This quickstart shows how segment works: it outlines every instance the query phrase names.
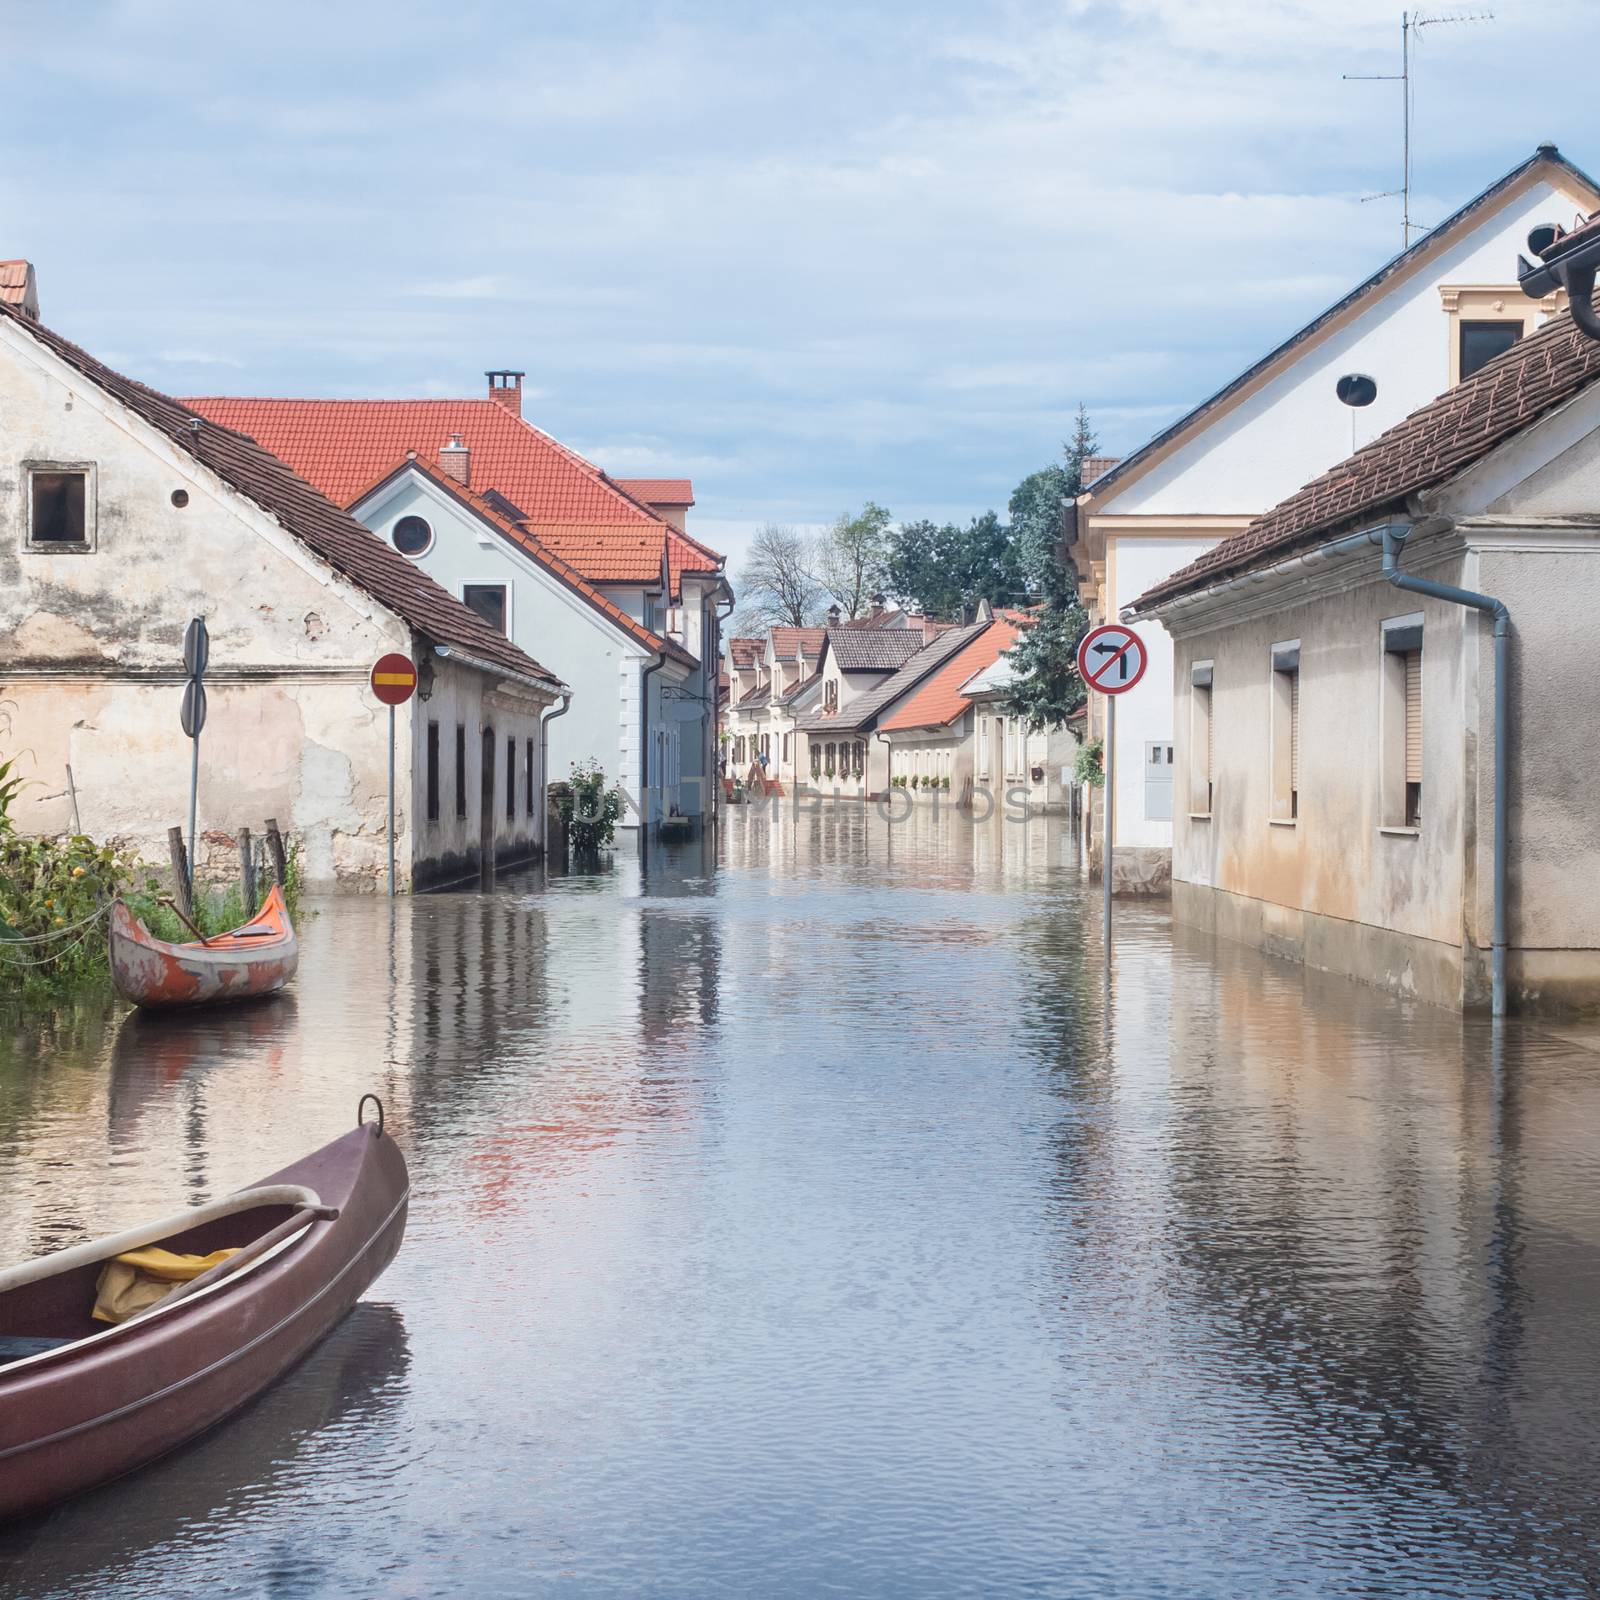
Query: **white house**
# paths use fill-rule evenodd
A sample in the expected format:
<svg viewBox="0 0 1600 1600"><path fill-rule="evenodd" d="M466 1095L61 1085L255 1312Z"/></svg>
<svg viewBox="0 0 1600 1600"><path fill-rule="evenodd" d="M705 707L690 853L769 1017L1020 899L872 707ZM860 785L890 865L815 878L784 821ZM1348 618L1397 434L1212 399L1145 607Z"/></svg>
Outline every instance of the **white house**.
<svg viewBox="0 0 1600 1600"><path fill-rule="evenodd" d="M1516 261L1532 225L1600 206L1600 189L1547 144L1146 445L1095 478L1067 514L1067 550L1094 621L1116 618L1124 607L1345 456L1532 331L1560 307L1560 296L1531 302L1516 287ZM1172 782L1148 782L1150 771L1170 772L1175 734L1171 642L1159 621L1145 629L1151 659L1145 681L1119 704L1116 812L1117 869L1135 883L1163 882L1172 842ZM1103 703L1091 695L1089 739L1102 735ZM1369 401L1355 408L1340 401L1341 384L1349 398Z"/></svg>
<svg viewBox="0 0 1600 1600"><path fill-rule="evenodd" d="M11 817L26 832L81 830L165 865L167 829L187 813L191 745L180 728L183 631L192 617L204 616L210 632L209 711L200 748L198 875L231 878L237 873L236 830L275 817L302 846L305 880L315 888L372 889L381 883L387 856L388 712L373 697L368 675L381 654L402 651L417 662L420 691L397 715L396 840L400 878L418 887L455 880L537 854L544 841L543 719L568 691L563 682L252 441L113 371L36 321L24 306L0 300L0 734L26 782Z"/></svg>
<svg viewBox="0 0 1600 1600"><path fill-rule="evenodd" d="M1592 760L1600 710L1593 623L1600 606L1600 348L1562 315L1138 599L1137 614L1174 637L1177 722L1174 916L1277 954L1457 1008L1492 1002L1497 942L1510 1006L1586 1009L1600 1002L1600 803Z"/></svg>
<svg viewBox="0 0 1600 1600"><path fill-rule="evenodd" d="M721 621L732 601L721 558L678 526L693 495L686 480L631 481L666 498L654 507L521 417L521 373L496 370L485 398L431 401L353 401L204 397L190 402L199 412L260 439L418 569L445 587L571 684L582 710L553 717L549 729L551 778L564 778L577 761L594 760L628 797L624 827L654 826L670 818L698 819L712 804L716 759L716 680Z"/></svg>

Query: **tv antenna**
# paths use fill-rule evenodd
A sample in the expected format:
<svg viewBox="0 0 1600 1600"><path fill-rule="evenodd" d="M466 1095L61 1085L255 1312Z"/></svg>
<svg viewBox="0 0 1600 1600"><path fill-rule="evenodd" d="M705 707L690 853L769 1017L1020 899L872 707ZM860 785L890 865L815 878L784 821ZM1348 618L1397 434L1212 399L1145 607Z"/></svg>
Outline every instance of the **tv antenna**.
<svg viewBox="0 0 1600 1600"><path fill-rule="evenodd" d="M1343 74L1344 81L1395 81L1401 83L1403 110L1402 184L1399 189L1362 197L1364 202L1399 196L1402 200L1403 248L1409 248L1413 233L1421 227L1412 223L1410 208L1411 186L1411 129L1413 113L1412 73L1410 64L1412 33L1436 26L1468 24L1495 20L1492 11L1469 12L1454 11L1436 13L1402 12L1402 71L1398 74Z"/></svg>

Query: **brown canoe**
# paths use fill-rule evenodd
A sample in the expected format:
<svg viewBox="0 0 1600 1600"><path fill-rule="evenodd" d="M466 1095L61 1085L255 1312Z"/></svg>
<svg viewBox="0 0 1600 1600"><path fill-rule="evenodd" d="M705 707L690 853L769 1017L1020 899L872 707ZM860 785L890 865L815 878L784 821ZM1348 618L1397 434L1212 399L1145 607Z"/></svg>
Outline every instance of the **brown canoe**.
<svg viewBox="0 0 1600 1600"><path fill-rule="evenodd" d="M381 1121L361 1126L252 1188L183 1215L0 1271L0 1521L24 1516L148 1463L202 1433L267 1387L336 1324L395 1256L405 1229L409 1184L406 1162L383 1128ZM114 1254L156 1243L176 1252L201 1254L236 1246L238 1253L135 1318L110 1327L90 1319L101 1265Z"/></svg>
<svg viewBox="0 0 1600 1600"><path fill-rule="evenodd" d="M174 944L155 938L121 899L113 904L108 927L109 959L114 983L125 998L143 1007L183 1006L257 997L279 991L293 979L298 965L298 943L280 888L274 885L256 916L233 931L201 940Z"/></svg>

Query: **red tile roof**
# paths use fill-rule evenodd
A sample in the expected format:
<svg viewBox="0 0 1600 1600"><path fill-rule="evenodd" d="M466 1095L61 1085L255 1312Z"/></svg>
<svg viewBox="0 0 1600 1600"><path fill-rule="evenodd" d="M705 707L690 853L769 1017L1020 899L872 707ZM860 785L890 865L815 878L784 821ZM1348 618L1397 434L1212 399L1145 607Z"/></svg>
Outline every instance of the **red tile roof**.
<svg viewBox="0 0 1600 1600"><path fill-rule="evenodd" d="M10 318L29 335L268 514L330 567L435 644L443 644L518 676L542 679L554 687L560 681L475 613L250 438L215 424L208 424L180 402L117 373L2 300L0 318Z"/></svg>
<svg viewBox="0 0 1600 1600"><path fill-rule="evenodd" d="M810 628L798 628L790 626L775 626L769 631L774 653L778 659L791 662L801 653L811 659L820 654L826 630L820 627Z"/></svg>
<svg viewBox="0 0 1600 1600"><path fill-rule="evenodd" d="M656 634L642 625L592 584L581 572L544 545L525 527L509 519L486 499L462 485L445 471L419 458L405 460L395 471L414 470L429 478L438 487L471 509L506 539L515 544L613 624L643 646L666 657L692 666L698 664L692 654L672 639ZM386 482L396 474L390 472L380 482Z"/></svg>
<svg viewBox="0 0 1600 1600"><path fill-rule="evenodd" d="M695 504L691 479L616 478L614 482L632 496L648 505L663 505L675 507L689 507Z"/></svg>
<svg viewBox="0 0 1600 1600"><path fill-rule="evenodd" d="M652 583L658 580L670 526L632 493L581 456L494 400L338 400L207 396L184 402L205 416L252 437L279 456L335 503L346 506L409 453L436 465L440 449L457 433L471 451L471 483L478 492L493 489L521 513L538 537L594 581ZM685 543L676 570L720 570L722 557L672 529Z"/></svg>
<svg viewBox="0 0 1600 1600"><path fill-rule="evenodd" d="M717 574L721 571L724 558L684 533L669 527L666 537L671 598L675 600L681 596L681 579L685 573Z"/></svg>
<svg viewBox="0 0 1600 1600"><path fill-rule="evenodd" d="M959 691L963 683L989 666L1014 643L1021 630L1021 619L1017 615L1001 613L975 638L935 672L879 725L883 731L943 727L961 717L973 702Z"/></svg>
<svg viewBox="0 0 1600 1600"><path fill-rule="evenodd" d="M992 624L976 623L963 628L951 629L924 643L918 634L902 632L916 647L904 664L854 700L835 711L821 710L798 719L798 727L807 732L841 729L859 731L874 727L877 716L921 684L929 675L962 650ZM830 647L836 644L840 636L836 630L830 630Z"/></svg>
<svg viewBox="0 0 1600 1600"><path fill-rule="evenodd" d="M1324 541L1346 527L1403 509L1408 496L1448 480L1600 378L1600 345L1576 332L1569 313L1563 312L1543 327L1295 493L1233 537L1226 539L1142 595L1134 606L1139 610L1284 556L1295 547Z"/></svg>
<svg viewBox="0 0 1600 1600"><path fill-rule="evenodd" d="M755 665L762 659L766 643L762 638L746 637L731 637L728 642L729 652L734 665L741 668Z"/></svg>

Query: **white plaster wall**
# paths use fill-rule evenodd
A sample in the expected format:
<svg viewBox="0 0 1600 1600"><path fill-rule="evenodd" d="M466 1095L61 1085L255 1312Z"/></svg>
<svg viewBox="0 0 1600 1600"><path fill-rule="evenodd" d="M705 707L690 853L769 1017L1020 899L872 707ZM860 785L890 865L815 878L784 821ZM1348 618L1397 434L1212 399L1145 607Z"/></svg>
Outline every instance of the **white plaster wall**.
<svg viewBox="0 0 1600 1600"><path fill-rule="evenodd" d="M1172 844L1172 822L1146 817L1143 760L1145 742L1172 742L1175 735L1173 693L1173 655L1171 638L1160 622L1142 621L1134 625L1149 654L1149 666L1138 686L1117 698L1116 844L1141 847L1164 847ZM1216 541L1208 540L1129 537L1117 539L1115 557L1115 610L1137 598L1156 582L1187 563ZM1103 697L1095 697L1096 729L1104 727Z"/></svg>
<svg viewBox="0 0 1600 1600"><path fill-rule="evenodd" d="M644 661L644 652L572 591L424 477L410 474L353 508L360 521L386 540L401 517L420 514L434 527L434 546L414 563L458 598L467 584L490 583L508 586L508 628L513 642L572 688L574 710L550 723L549 768L551 778L564 781L576 761L594 759L613 779L619 775L617 730L621 710L619 665Z"/></svg>
<svg viewBox="0 0 1600 1600"><path fill-rule="evenodd" d="M1489 218L1395 290L1379 293L1369 308L1323 342L1297 357L1283 372L1123 489L1114 489L1093 510L1109 514L1238 514L1263 512L1443 391L1449 383L1449 337L1453 324L1443 309L1440 285L1515 285L1517 256L1535 222L1568 221L1582 203L1543 183ZM1335 380L1355 370L1374 377L1379 393L1373 405L1354 413L1335 398Z"/></svg>

